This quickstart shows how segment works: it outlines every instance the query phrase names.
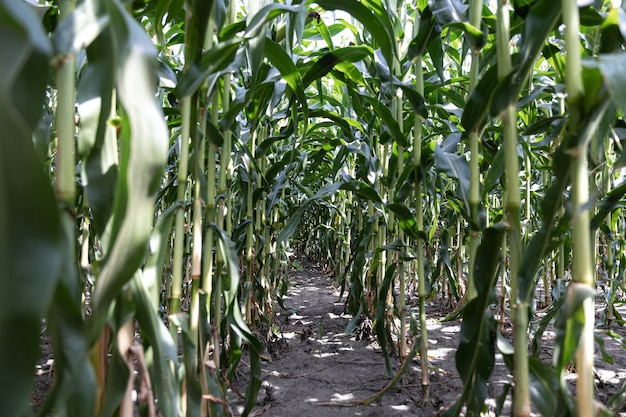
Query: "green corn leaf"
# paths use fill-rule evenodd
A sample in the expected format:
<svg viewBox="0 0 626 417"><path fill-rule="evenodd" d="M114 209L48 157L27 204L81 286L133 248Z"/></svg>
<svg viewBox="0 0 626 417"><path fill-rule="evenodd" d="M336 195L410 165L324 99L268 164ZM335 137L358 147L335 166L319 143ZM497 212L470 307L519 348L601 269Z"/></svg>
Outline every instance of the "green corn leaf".
<svg viewBox="0 0 626 417"><path fill-rule="evenodd" d="M56 54L77 54L91 44L109 24L109 19L104 2L93 0L85 0L77 5L74 11L66 18L62 20L56 28L53 35L52 40Z"/></svg>
<svg viewBox="0 0 626 417"><path fill-rule="evenodd" d="M553 368L545 365L538 359L534 357L529 357L530 396L533 403L541 415L546 416L564 416L569 415L569 410L563 403L558 376Z"/></svg>
<svg viewBox="0 0 626 417"><path fill-rule="evenodd" d="M467 21L466 12L467 6L458 0L430 0L429 5L438 23L443 26L458 22Z"/></svg>
<svg viewBox="0 0 626 417"><path fill-rule="evenodd" d="M171 7L174 0L164 0L158 2L154 12L155 14L154 19L154 23L156 35L159 44L163 49L167 44L167 39L166 41L164 30L165 16L170 14Z"/></svg>
<svg viewBox="0 0 626 417"><path fill-rule="evenodd" d="M598 206L598 210L591 222L591 230L597 230L605 221L608 214L613 211L615 207L619 204L623 197L626 193L626 183L623 183L606 194L602 198Z"/></svg>
<svg viewBox="0 0 626 417"><path fill-rule="evenodd" d="M131 297L136 306L136 312L137 320L142 331L147 357L153 357L150 369L152 384L159 409L164 417L179 417L181 407L178 380L176 374L178 359L176 348L171 334L164 324L154 303L153 298L144 284L141 272L137 272L131 281Z"/></svg>
<svg viewBox="0 0 626 417"><path fill-rule="evenodd" d="M319 35L326 43L329 49L333 51L334 47L332 37L336 35L340 32L344 30L344 27L340 25L332 25L332 34L331 29L327 26L323 19L313 19L313 25L316 29ZM311 39L310 36L306 38Z"/></svg>
<svg viewBox="0 0 626 417"><path fill-rule="evenodd" d="M483 202L489 194L493 191L504 176L504 163L505 165L504 156L504 147L502 146L498 151L492 161L488 172L485 177L484 184L482 188L482 196Z"/></svg>
<svg viewBox="0 0 626 417"><path fill-rule="evenodd" d="M305 4L288 5L277 3L273 3L264 7L255 14L246 28L244 38L249 39L257 37L265 37L265 32L264 31L265 25L273 19L281 14L290 13L298 14L306 11Z"/></svg>
<svg viewBox="0 0 626 417"><path fill-rule="evenodd" d="M0 0L0 48L4 57L0 70L0 121L3 131L0 141L0 250L0 341L0 391L0 408L6 416L26 415L29 405L33 372L39 353L40 318L50 305L61 263L61 229L58 217L56 200L43 166L34 149L31 137L43 108L51 47L47 36L41 28L40 20L27 3L8 0Z"/></svg>
<svg viewBox="0 0 626 417"><path fill-rule="evenodd" d="M377 339L379 343L384 356L387 374L390 379L393 375L389 355L389 346L388 327L385 325L386 321L386 314L387 296L395 274L396 267L396 263L391 263L387 268L378 296L378 301L376 305L376 318L374 327L377 335ZM377 253L383 249L377 248ZM391 344L392 348L393 350L393 344Z"/></svg>
<svg viewBox="0 0 626 417"><path fill-rule="evenodd" d="M48 317L49 321L49 331L52 339L53 355L55 359L55 370L58 376L55 388L57 392L53 407L72 417L92 415L96 407L97 382L94 370L90 360L90 347L87 327L83 317L82 290L75 260L75 234L72 219L67 216L62 216L64 226L62 264L57 287Z"/></svg>
<svg viewBox="0 0 626 417"><path fill-rule="evenodd" d="M227 13L230 1L231 0L213 0L213 7L211 12L210 17L215 24L216 30L217 33L221 32L222 29L226 20Z"/></svg>
<svg viewBox="0 0 626 417"><path fill-rule="evenodd" d="M351 191L356 195L366 201L371 201L378 204L382 204L383 201L379 194L377 190L368 184L360 181L349 180L340 185L342 186L339 189Z"/></svg>
<svg viewBox="0 0 626 417"><path fill-rule="evenodd" d="M405 148L409 146L406 136L401 130L397 120L393 117L389 108L383 103L375 98L364 95L359 95L359 97L372 107L372 108L382 124L386 132L390 134L394 141Z"/></svg>
<svg viewBox="0 0 626 417"><path fill-rule="evenodd" d="M458 0L429 0L429 5L436 21L443 27L449 27L463 30L472 47L477 48L481 48L484 42L483 38L483 34L480 29L470 24L466 16L466 8L468 7Z"/></svg>
<svg viewBox="0 0 626 417"><path fill-rule="evenodd" d="M113 213L113 204L116 183L118 178L118 160L117 137L115 127L110 123L113 96L114 76L112 39L110 30L105 29L87 49L89 64L84 70L77 87L77 107L80 123L80 127L77 140L77 151L84 164L84 168L81 172L90 208L92 212L95 227L102 239L102 244L107 251L109 246L107 227Z"/></svg>
<svg viewBox="0 0 626 417"><path fill-rule="evenodd" d="M595 296L594 290L588 286L574 282L571 282L568 287L563 313L555 325L557 328L557 337L555 343L555 349L553 357L553 363L558 374L560 375L564 372L565 368L572 359L578 347L579 342L584 322L583 310L582 306L584 301Z"/></svg>
<svg viewBox="0 0 626 417"><path fill-rule="evenodd" d="M299 72L288 53L277 43L268 38L265 42L265 54L270 61L279 71L291 89L296 95L302 106L307 107L307 100L304 91L305 85Z"/></svg>
<svg viewBox="0 0 626 417"><path fill-rule="evenodd" d="M514 70L506 77L499 82L492 96L489 108L490 116L496 117L510 104L517 103L520 92L530 73L536 61L537 56L542 50L549 33L553 31L561 14L561 4L550 0L538 0L532 7L526 19L519 53L516 57Z"/></svg>
<svg viewBox="0 0 626 417"><path fill-rule="evenodd" d="M242 416L247 416L252 410L256 403L257 394L261 386L262 378L261 361L260 356L263 348L259 340L254 336L243 318L238 298L240 286L239 267L239 259L234 249L234 245L227 234L221 229L214 224L208 224L216 231L216 235L218 239L218 250L226 266L226 272L229 278L230 288L224 288L223 296L227 309L225 319L228 321L232 336L231 341L234 345L238 338L243 340L249 345L250 359L250 378L246 394L246 404ZM239 347L232 345L231 350Z"/></svg>
<svg viewBox="0 0 626 417"><path fill-rule="evenodd" d="M205 1L194 1L186 3L187 10L185 32L185 40L184 57L187 62L193 62L197 60L202 52L206 37L206 33L214 2L214 0L207 0Z"/></svg>
<svg viewBox="0 0 626 417"><path fill-rule="evenodd" d="M312 82L326 75L337 65L342 62L358 62L368 57L372 57L374 52L370 47L363 45L365 46L353 46L337 49L327 53L322 56L307 70L302 79L302 83L306 86L310 85Z"/></svg>
<svg viewBox="0 0 626 417"><path fill-rule="evenodd" d="M96 339L103 325L110 304L125 283L129 281L143 261L147 251L154 213L154 197L159 187L160 178L165 162L169 140L161 109L154 97L158 67L155 49L143 29L117 0L109 0L107 4L111 20L113 40L118 61L116 71L117 91L123 110L122 125L120 139L120 173L115 196L111 248L107 254L93 294L92 340Z"/></svg>
<svg viewBox="0 0 626 417"><path fill-rule="evenodd" d="M128 366L125 360L121 355L118 348L117 343L114 342L108 367L106 384L104 388L102 407L98 415L100 417L110 417L115 415L124 396L130 374Z"/></svg>
<svg viewBox="0 0 626 417"><path fill-rule="evenodd" d="M237 38L231 38L220 43L201 55L199 59L188 68L179 78L175 91L178 98L192 95L202 84L209 76L225 70L231 67L235 61L235 58L241 47L242 40Z"/></svg>
<svg viewBox="0 0 626 417"><path fill-rule="evenodd" d="M414 214L410 210L406 205L402 204L395 203L386 205L389 210L394 213L399 222L400 226L405 233L413 239L426 241L429 239L424 232L417 227L417 221Z"/></svg>
<svg viewBox="0 0 626 417"><path fill-rule="evenodd" d="M469 97L463 111L461 122L464 129L469 132L476 130L483 124L488 110L491 97L497 83L497 65L492 65L481 78Z"/></svg>
<svg viewBox="0 0 626 417"><path fill-rule="evenodd" d="M395 37L392 26L385 11L382 8L380 1L373 0L366 2L351 0L336 1L332 0L321 0L315 2L321 7L327 10L342 10L346 12L351 16L359 21L373 37L388 63L393 61L393 57L397 55Z"/></svg>
<svg viewBox="0 0 626 417"><path fill-rule="evenodd" d="M424 98L419 93L415 91L414 87L411 85L396 83L394 84L401 89L405 97L409 102L414 113L424 119L428 119L427 107Z"/></svg>
<svg viewBox="0 0 626 417"><path fill-rule="evenodd" d="M459 346L456 353L456 365L463 382L463 389L460 399L442 415L449 417L459 415L464 403L467 407L467 415L479 415L482 409L487 392L486 385L495 363L496 324L493 315L489 308L495 297L493 289L496 281L501 260L499 256L506 228L501 224L486 229L483 233L481 242L477 250L474 272L475 276L475 283L478 296L466 305L462 312L463 318Z"/></svg>
<svg viewBox="0 0 626 417"><path fill-rule="evenodd" d="M412 60L419 56L423 56L427 49L427 47L440 33L440 28L437 27L437 23L432 14L430 7L426 7L422 13L420 14L419 29L417 36L410 42L407 52L407 59Z"/></svg>
<svg viewBox="0 0 626 417"><path fill-rule="evenodd" d="M465 157L454 153L444 151L441 146L437 145L435 148L435 164L437 171L444 173L449 177L457 181L458 184L457 191L464 206L466 212L469 213L469 202L470 174L469 165Z"/></svg>
<svg viewBox="0 0 626 417"><path fill-rule="evenodd" d="M596 61L586 61L584 66L592 68L597 66L600 70L603 76L605 85L611 97L620 108L624 111L626 110L626 98L623 93L626 86L626 52L614 52L616 53L603 54L599 55Z"/></svg>
<svg viewBox="0 0 626 417"><path fill-rule="evenodd" d="M169 316L170 323L180 329L182 337L183 358L183 375L186 392L186 401L187 415L191 417L199 417L202 400L202 388L195 372L198 354L196 346L196 341L192 335L189 326L190 317L186 314L181 313ZM219 399L221 397L220 392L212 391ZM212 411L216 410L213 407Z"/></svg>
<svg viewBox="0 0 626 417"><path fill-rule="evenodd" d="M249 22L245 32L244 37L247 41L247 48L250 59L251 82L254 86L257 80L256 78L260 71L265 51L265 44L268 38L266 32L268 23L273 19L281 14L288 13L305 13L306 9L305 4L293 5L286 5L278 3L273 3L264 7L255 14Z"/></svg>

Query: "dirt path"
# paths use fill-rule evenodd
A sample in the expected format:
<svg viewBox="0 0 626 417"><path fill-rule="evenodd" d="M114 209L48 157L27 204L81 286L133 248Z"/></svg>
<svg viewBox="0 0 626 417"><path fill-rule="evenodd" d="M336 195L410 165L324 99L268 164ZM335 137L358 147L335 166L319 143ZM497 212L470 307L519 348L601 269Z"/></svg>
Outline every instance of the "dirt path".
<svg viewBox="0 0 626 417"><path fill-rule="evenodd" d="M344 300L339 300L339 293L333 286L333 279L320 273L316 265L303 261L302 272L293 272L290 292L284 303L289 310L278 313L278 321L283 337L282 341L269 348L274 360L264 364L263 371L264 381L255 415L264 415L276 417L306 416L327 417L358 416L430 416L437 412L437 406L418 406L417 402L421 397L419 358L414 359L407 374L408 382L387 392L380 402L370 405L354 404L380 391L389 382L385 370L384 358L377 344L372 340L356 340L356 336L343 333L352 317L344 312ZM462 385L455 370L450 374L445 364L451 361L453 369L454 355L459 325L452 323L433 340L431 363L434 367L443 369L432 372L432 392L438 406L455 401ZM392 357L395 372L399 365L398 357ZM432 323L432 331L442 330L442 326Z"/></svg>
<svg viewBox="0 0 626 417"><path fill-rule="evenodd" d="M424 417L437 415L459 397L462 385L455 366L455 354L459 341L460 322L439 322L444 315L436 304L428 304L429 358L431 365L431 394L435 401L435 406L423 406L418 403L421 396L419 356L411 362L405 383L387 392L380 401L370 405L359 404L359 400L363 400L380 391L389 381L386 375L383 354L374 339L356 340L356 336L343 333L351 318L344 310L345 297L339 301L339 292L333 287L334 279L321 273L319 266L302 260L302 271L291 271L289 296L284 298L287 311L279 310L277 322L283 338L268 347L273 360L263 364L263 386L258 398L258 405L252 413L256 416L287 417L408 416ZM626 379L626 351L613 340L605 340L605 346L614 359L613 365L602 361L599 350L596 359L597 380L596 394L599 401L604 402L621 387ZM501 355L497 354L495 367L488 386L488 409L492 410L505 385L512 382L512 377L502 360ZM554 332L546 332L542 360L550 361ZM501 415L511 415L509 396ZM398 357L391 357L395 372L399 365ZM616 415L626 417L626 411ZM575 373L570 380L575 383ZM488 411L487 416L495 415Z"/></svg>

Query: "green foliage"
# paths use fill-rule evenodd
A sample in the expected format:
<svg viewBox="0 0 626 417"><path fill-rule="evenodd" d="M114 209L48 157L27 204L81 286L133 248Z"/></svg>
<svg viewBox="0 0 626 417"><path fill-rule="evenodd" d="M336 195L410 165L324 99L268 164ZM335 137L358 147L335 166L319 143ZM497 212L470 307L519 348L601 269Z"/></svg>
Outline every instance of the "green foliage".
<svg viewBox="0 0 626 417"><path fill-rule="evenodd" d="M445 415L482 412L497 345L510 365L512 348L498 335L490 306L501 260L502 238L509 216L503 206L507 192L501 114L513 104L519 133L517 155L523 165L524 243L517 296L524 305L533 305L539 273L553 266L552 252L561 251L568 267L571 223L579 216L568 204L572 166L580 152L591 152L590 176L600 195L590 229L599 230L613 248L608 304L612 304L623 268L623 244L617 237L626 187L613 185L623 161L625 74L623 9L607 9L601 1L581 8L584 98L573 121L564 103L566 66L560 24L561 3L548 0L513 2L511 39L497 40L495 13L483 3L481 28L469 23L465 3L458 0L399 2L345 0L265 4L253 17L239 2L166 0L133 5L132 11L117 0L80 2L73 13L60 15L58 8L0 0L0 36L7 64L0 66L0 121L5 130L0 146L1 236L0 339L14 341L0 350L3 413L25 415L42 316L47 321L53 340L57 379L41 413L54 409L68 416L115 415L126 405L126 387L134 374L127 364L132 355L122 336L137 325L158 411L165 416L181 416L185 397L187 414L227 415L227 384L244 356L249 354L250 373L244 415L252 413L261 381L261 344L255 335L261 321L271 329L275 304L288 289L287 265L294 250L332 266L342 291L349 289L347 308L354 317L346 331L353 331L363 315L373 320L390 377L397 319L406 320L405 292L411 289L409 277L425 269L420 296L461 301L465 274L475 273L478 296L463 306L463 325L455 362L465 386L461 396ZM575 406L563 382L563 372L575 352L581 326L580 303L595 292L570 285L563 310L556 309L537 327L533 353L539 348L540 335L554 319L559 329L554 365L546 367L530 354L530 396L542 415L572 414ZM59 114L75 116L76 157L68 160L77 195L55 197L52 184L59 188L57 126L47 126ZM57 96L60 80L56 72L74 55L80 58L71 70L77 83L75 107L60 108ZM499 81L495 43L510 47L514 69ZM470 203L470 160L479 166L480 201ZM472 272L464 247L482 233ZM474 82L467 70L468 51L481 52ZM478 156L470 148L469 137L479 137ZM409 311L413 334L419 331L413 311ZM171 283L174 275L192 277L183 283ZM623 402L623 392L610 402L616 407ZM180 329L182 358L177 357ZM110 368L101 366L110 353ZM190 307L179 313L177 302Z"/></svg>
<svg viewBox="0 0 626 417"><path fill-rule="evenodd" d="M0 206L0 266L0 366L3 370L0 383L3 393L0 406L7 415L23 415L27 413L32 381L32 371L39 355L39 334L42 316L46 313L51 303L61 264L62 244L62 229L57 214L57 204L43 165L36 153L31 138L43 109L48 72L47 63L52 51L48 38L40 26L40 20L32 8L25 3L3 0L0 4L0 36L5 61L0 70L0 122L4 129L0 145L0 192L3 197Z"/></svg>
<svg viewBox="0 0 626 417"><path fill-rule="evenodd" d="M469 302L463 309L460 340L456 355L456 362L464 387L461 397L456 402L444 415L449 416L459 416L464 403L467 407L466 415L480 415L483 408L487 392L487 382L495 363L495 345L496 339L495 320L489 306L494 300L494 286L497 278L501 260L499 256L493 256L500 253L505 230L502 224L484 230L482 240L477 252L475 268L475 283L478 296Z"/></svg>

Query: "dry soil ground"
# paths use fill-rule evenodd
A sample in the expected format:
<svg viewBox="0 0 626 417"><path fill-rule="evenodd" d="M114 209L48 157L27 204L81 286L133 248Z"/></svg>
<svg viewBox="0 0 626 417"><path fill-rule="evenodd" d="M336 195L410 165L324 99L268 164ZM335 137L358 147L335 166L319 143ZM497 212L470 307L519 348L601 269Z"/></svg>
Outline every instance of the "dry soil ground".
<svg viewBox="0 0 626 417"><path fill-rule="evenodd" d="M431 393L435 405L421 405L420 356L413 359L404 382L386 393L379 402L367 406L358 403L379 391L390 381L386 374L383 354L374 339L357 340L355 334L343 334L351 318L344 310L345 299L340 300L333 278L320 272L319 266L302 260L302 268L291 273L291 288L285 302L288 311L279 312L278 319L283 337L268 346L272 361L263 365L264 382L254 414L277 417L406 416L437 416L457 399L462 389L462 384L455 366L455 353L458 345L460 321L441 322L448 311L443 311L436 301L428 304L428 329ZM621 387L626 379L626 349L610 338L605 341L605 346L614 359L613 365L603 362L598 350L596 362L598 401L604 401ZM504 386L512 381L512 377L498 353L497 362L489 383L487 404L492 409ZM546 331L541 359L550 361L554 332ZM502 415L510 415L510 401L506 402ZM399 361L397 357L392 359L397 370ZM572 373L570 380L574 385L576 375ZM623 335L624 329L615 329ZM618 415L626 416L626 410Z"/></svg>

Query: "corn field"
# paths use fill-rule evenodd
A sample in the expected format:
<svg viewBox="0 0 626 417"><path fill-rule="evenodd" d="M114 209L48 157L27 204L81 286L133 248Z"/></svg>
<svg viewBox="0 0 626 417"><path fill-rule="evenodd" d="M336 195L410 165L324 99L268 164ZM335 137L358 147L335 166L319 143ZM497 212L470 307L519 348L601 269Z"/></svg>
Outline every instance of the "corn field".
<svg viewBox="0 0 626 417"><path fill-rule="evenodd" d="M447 417L485 413L486 386L499 351L514 377L507 395L514 416L616 416L626 403L626 384L606 404L595 400L594 355L600 335L626 346L619 307L624 303L626 260L626 151L626 5L604 0L289 0L281 3L267 0L0 0L0 210L0 411L5 416L33 415L30 399L42 328L49 333L54 354L54 383L37 416L233 416L229 401L232 381L245 372L244 417L252 414L261 385L264 342L280 332L276 319L290 288L289 271L298 256L307 256L330 270L352 319L344 332L352 333L362 319L371 319L388 379L394 381L412 360L421 365L420 383L415 392L425 404L432 396L428 365L427 301L435 300L449 307L448 319L462 321L454 360L464 387L457 400L440 412ZM557 329L551 364L537 358L542 335L548 325ZM563 381L573 366L577 377L574 391ZM135 389L144 393L141 403L131 397Z"/></svg>

